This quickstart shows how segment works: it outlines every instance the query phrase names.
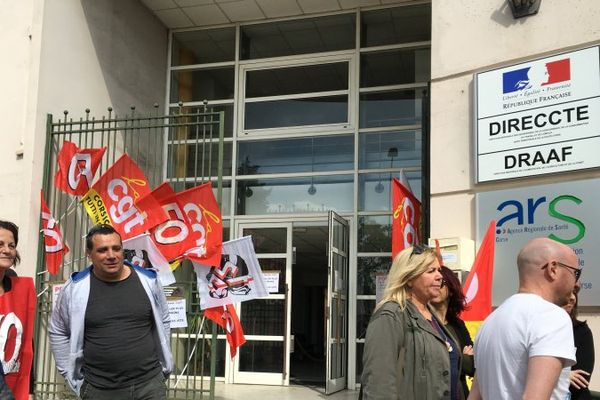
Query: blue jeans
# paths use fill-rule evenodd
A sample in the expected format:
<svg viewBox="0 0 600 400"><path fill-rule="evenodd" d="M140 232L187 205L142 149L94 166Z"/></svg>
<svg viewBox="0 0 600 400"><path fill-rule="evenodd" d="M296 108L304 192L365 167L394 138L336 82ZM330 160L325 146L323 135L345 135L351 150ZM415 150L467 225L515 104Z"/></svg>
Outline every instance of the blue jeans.
<svg viewBox="0 0 600 400"><path fill-rule="evenodd" d="M162 372L157 375L148 381L126 387L117 389L111 389L97 388L86 382L84 382L80 391L80 398L83 400L166 400L166 392L167 388L165 383L165 379Z"/></svg>

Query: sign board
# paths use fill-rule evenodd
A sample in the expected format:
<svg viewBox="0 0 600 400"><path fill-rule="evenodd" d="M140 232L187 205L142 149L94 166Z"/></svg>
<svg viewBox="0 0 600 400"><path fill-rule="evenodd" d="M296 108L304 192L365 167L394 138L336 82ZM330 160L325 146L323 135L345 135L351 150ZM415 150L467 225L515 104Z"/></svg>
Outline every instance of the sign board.
<svg viewBox="0 0 600 400"><path fill-rule="evenodd" d="M170 328L185 328L189 325L187 324L186 307L186 302L185 298L169 298L167 303L168 305L170 321Z"/></svg>
<svg viewBox="0 0 600 400"><path fill-rule="evenodd" d="M476 104L475 121L477 144L476 152L477 182L484 182L600 167L600 117L600 59L599 48L597 46L481 73L475 75L475 88Z"/></svg>
<svg viewBox="0 0 600 400"><path fill-rule="evenodd" d="M278 293L279 291L279 280L280 274L278 271L276 272L263 271L263 276L265 285L268 292L269 293Z"/></svg>
<svg viewBox="0 0 600 400"><path fill-rule="evenodd" d="M548 237L568 245L574 250L583 269L579 299L580 305L591 306L600 306L600 268L596 268L600 253L598 242L600 235L600 208L597 203L600 196L600 179L592 179L487 192L476 193L477 236L480 243L491 219L497 220L493 289L493 304L498 305L518 290L518 276L516 262L518 251L531 239L537 237Z"/></svg>

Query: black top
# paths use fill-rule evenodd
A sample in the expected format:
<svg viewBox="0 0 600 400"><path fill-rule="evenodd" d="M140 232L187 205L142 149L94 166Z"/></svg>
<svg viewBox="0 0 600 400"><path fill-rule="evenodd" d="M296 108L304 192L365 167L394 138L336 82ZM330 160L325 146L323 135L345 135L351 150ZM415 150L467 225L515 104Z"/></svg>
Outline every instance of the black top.
<svg viewBox="0 0 600 400"><path fill-rule="evenodd" d="M104 282L91 273L90 292L85 317L84 342L84 376L86 381L96 387L111 389L124 387L144 382L159 374L161 370L153 334L154 325L150 301L136 272L132 270L128 278L118 282Z"/></svg>
<svg viewBox="0 0 600 400"><path fill-rule="evenodd" d="M463 320L457 318L455 319L449 319L446 327L454 334L458 341L459 350L461 353L465 346L472 346L473 342ZM461 385L466 398L468 397L469 391L466 380L466 375L473 377L475 372L473 355L468 355L462 354L462 361L460 379Z"/></svg>
<svg viewBox="0 0 600 400"><path fill-rule="evenodd" d="M574 332L574 340L576 348L576 364L571 367L572 370L576 370L580 369L590 373L590 376L585 378L589 381L591 380L591 375L593 371L595 358L593 336L590 329L585 321L575 321L573 326ZM585 400L592 399L591 394L588 388L578 389L570 385L571 399L574 400Z"/></svg>

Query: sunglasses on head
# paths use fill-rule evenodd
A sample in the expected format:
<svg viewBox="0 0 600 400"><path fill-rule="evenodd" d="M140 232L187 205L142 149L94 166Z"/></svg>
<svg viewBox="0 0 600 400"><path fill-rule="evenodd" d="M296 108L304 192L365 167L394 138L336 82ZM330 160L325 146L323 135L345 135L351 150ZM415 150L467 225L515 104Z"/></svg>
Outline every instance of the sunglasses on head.
<svg viewBox="0 0 600 400"><path fill-rule="evenodd" d="M413 247L412 251L411 256L415 255L419 255L429 250L432 250L432 248L426 245L420 244L415 244Z"/></svg>

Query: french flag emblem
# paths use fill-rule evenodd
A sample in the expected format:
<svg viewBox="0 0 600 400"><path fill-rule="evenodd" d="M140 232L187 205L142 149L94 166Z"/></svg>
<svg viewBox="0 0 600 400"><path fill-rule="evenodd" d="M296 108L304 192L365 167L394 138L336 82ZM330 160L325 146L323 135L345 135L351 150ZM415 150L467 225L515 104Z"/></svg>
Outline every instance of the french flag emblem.
<svg viewBox="0 0 600 400"><path fill-rule="evenodd" d="M571 80L570 58L564 59L536 65L503 73L503 93L506 94L532 88L554 84Z"/></svg>

